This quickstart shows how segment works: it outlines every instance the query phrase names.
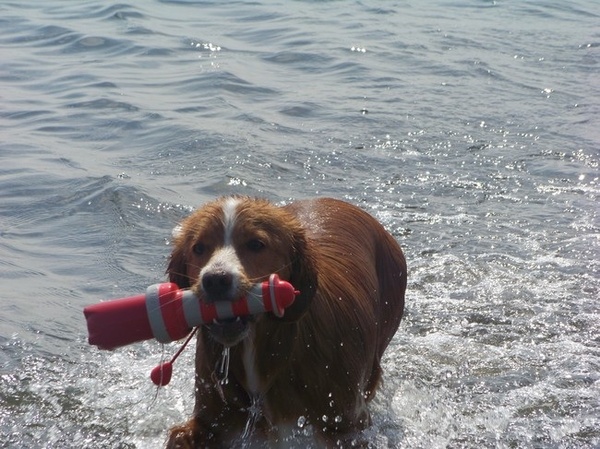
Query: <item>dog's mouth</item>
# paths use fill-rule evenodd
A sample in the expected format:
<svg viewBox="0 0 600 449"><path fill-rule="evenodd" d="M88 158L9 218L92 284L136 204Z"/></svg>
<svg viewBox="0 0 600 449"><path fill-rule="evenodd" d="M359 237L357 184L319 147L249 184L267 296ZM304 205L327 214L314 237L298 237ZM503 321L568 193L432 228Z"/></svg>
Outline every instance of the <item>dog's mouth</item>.
<svg viewBox="0 0 600 449"><path fill-rule="evenodd" d="M212 338L221 344L227 347L230 347L235 345L244 339L249 334L249 329L250 317L241 317L219 320L214 320L211 324L207 324L206 326Z"/></svg>

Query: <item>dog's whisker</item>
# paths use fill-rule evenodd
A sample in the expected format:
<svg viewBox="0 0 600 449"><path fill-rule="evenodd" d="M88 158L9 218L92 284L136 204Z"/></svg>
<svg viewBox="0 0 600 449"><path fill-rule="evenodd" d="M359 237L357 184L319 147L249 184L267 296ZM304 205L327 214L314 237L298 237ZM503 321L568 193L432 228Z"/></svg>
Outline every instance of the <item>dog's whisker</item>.
<svg viewBox="0 0 600 449"><path fill-rule="evenodd" d="M292 266L293 262L288 262L290 263L285 264L280 267L276 269L271 273L268 275L275 274L279 274L284 270ZM261 282L264 278L264 276L259 276L261 277L248 278L249 283L254 283Z"/></svg>

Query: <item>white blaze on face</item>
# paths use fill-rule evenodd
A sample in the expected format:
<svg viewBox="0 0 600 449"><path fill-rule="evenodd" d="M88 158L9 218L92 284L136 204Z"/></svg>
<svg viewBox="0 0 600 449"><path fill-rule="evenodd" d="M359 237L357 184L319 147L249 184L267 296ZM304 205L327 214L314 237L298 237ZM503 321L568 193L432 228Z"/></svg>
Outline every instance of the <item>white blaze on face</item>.
<svg viewBox="0 0 600 449"><path fill-rule="evenodd" d="M240 278L242 271L241 263L233 245L233 234L235 227L237 215L237 207L240 202L238 198L228 198L224 203L222 207L223 216L224 238L223 245L215 251L209 261L203 268L200 273L200 279L206 272L224 271L233 274L233 283L231 289L232 293L236 292L239 286Z"/></svg>
<svg viewBox="0 0 600 449"><path fill-rule="evenodd" d="M240 202L239 198L228 198L225 202L222 208L223 212L224 236L224 247L232 246L233 242L233 233L237 216L237 207Z"/></svg>

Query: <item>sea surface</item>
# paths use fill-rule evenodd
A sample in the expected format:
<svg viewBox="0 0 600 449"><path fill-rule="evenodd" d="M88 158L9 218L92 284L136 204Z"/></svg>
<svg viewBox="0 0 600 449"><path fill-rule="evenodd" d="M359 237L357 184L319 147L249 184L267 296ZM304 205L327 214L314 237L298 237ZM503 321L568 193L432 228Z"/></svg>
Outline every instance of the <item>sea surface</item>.
<svg viewBox="0 0 600 449"><path fill-rule="evenodd" d="M172 228L195 207L219 195L236 193L265 197L279 203L313 196L333 196L357 204L378 218L403 246L410 267L406 315L384 358L384 384L371 407L374 423L368 431L374 448L592 448L600 447L600 2L596 0L188 1L13 0L0 2L0 448L161 448L168 427L187 419L193 408L192 350L177 360L171 385L159 390L149 381L149 370L180 347L149 341L107 352L88 345L83 307L100 301L142 293L149 284L164 281Z"/></svg>

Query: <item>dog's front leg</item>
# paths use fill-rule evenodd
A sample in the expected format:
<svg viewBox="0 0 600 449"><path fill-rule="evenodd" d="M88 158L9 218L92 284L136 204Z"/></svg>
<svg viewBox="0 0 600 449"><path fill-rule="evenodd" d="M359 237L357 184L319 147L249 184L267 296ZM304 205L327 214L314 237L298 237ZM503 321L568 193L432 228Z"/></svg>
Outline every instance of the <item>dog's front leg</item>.
<svg viewBox="0 0 600 449"><path fill-rule="evenodd" d="M176 426L170 429L169 436L166 447L166 449L194 449L199 447L199 427L196 419L193 418L183 425Z"/></svg>

